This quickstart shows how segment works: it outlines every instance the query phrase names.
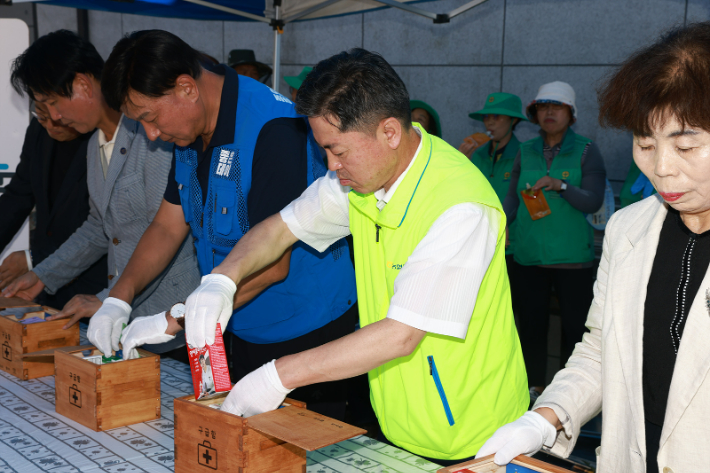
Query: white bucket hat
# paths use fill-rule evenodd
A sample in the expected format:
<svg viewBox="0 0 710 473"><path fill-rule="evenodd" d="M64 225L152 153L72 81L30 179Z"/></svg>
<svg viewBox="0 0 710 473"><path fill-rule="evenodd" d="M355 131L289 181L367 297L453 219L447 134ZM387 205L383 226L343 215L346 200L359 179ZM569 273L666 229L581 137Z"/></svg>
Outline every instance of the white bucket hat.
<svg viewBox="0 0 710 473"><path fill-rule="evenodd" d="M541 86L536 97L526 108L526 113L531 123L538 124L535 111L531 109L538 103L552 103L568 105L571 109L573 117L573 124L577 118L577 111L575 103L576 94L573 88L567 83L559 81L555 81Z"/></svg>

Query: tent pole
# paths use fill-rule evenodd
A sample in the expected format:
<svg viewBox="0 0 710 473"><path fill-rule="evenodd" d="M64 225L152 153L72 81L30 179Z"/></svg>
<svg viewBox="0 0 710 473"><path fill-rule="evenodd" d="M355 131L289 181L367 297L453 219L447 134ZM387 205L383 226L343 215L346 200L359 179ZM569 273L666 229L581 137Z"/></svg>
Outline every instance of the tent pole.
<svg viewBox="0 0 710 473"><path fill-rule="evenodd" d="M274 91L279 92L279 86L281 75L280 71L281 55L281 33L283 30L277 26L274 26L274 45L273 68L273 80L272 87ZM281 18L281 0L274 0L274 19L277 23Z"/></svg>

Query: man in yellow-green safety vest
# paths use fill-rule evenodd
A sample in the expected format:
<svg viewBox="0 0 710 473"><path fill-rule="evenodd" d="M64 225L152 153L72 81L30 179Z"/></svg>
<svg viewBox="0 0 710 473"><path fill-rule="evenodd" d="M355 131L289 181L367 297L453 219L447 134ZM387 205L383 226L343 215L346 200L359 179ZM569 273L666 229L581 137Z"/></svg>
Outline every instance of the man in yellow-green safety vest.
<svg viewBox="0 0 710 473"><path fill-rule="evenodd" d="M285 249L300 240L320 252L351 232L353 237L361 329L339 340L267 363L236 383L221 409L238 415L249 416L277 408L291 389L309 384L347 378L368 372L371 401L386 440L415 454L445 465L472 457L497 428L524 414L529 402L525 369L513 317L505 261L505 217L498 198L485 177L460 152L411 122L408 93L401 79L381 56L358 48L321 61L299 88L297 112L307 116L317 142L327 151L329 174L315 182L285 209L251 229L235 246L224 262L213 270L231 287L279 258ZM190 319L219 318L219 313L206 313L198 297L186 302L186 330L190 331ZM235 293L224 292L225 308Z"/></svg>

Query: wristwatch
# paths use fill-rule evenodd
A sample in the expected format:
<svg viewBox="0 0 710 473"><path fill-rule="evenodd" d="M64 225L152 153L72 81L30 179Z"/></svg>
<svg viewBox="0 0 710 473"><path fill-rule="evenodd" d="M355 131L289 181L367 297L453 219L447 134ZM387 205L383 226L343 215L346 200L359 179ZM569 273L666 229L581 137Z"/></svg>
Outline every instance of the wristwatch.
<svg viewBox="0 0 710 473"><path fill-rule="evenodd" d="M184 329L184 324L185 324L184 320L186 309L185 303L180 302L175 304L169 309L168 314L172 316L176 320L180 326Z"/></svg>
<svg viewBox="0 0 710 473"><path fill-rule="evenodd" d="M560 191L559 191L560 193L566 191L567 189L567 184L565 180L561 180Z"/></svg>

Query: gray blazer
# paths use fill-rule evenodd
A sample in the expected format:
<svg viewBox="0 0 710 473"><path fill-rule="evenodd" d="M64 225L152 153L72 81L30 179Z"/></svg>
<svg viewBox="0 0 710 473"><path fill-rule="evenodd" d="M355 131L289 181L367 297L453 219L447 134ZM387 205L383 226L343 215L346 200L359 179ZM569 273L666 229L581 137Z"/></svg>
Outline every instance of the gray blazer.
<svg viewBox="0 0 710 473"><path fill-rule="evenodd" d="M106 178L104 178L99 156L98 131L89 140L87 155L87 176L90 199L90 212L86 221L58 250L33 269L51 294L80 274L103 255L108 253L108 288L96 295L103 301L122 273L143 234L153 219L162 201L172 160L172 145L162 141L150 142L140 124L123 116L117 135ZM170 265L135 299L131 318L159 313L168 309L175 303L183 301L199 285L200 277L192 237L188 236Z"/></svg>

